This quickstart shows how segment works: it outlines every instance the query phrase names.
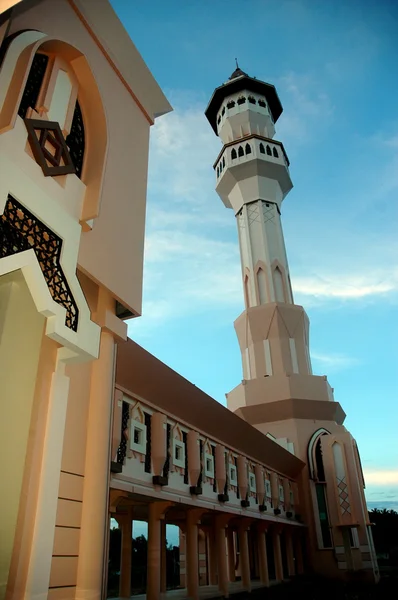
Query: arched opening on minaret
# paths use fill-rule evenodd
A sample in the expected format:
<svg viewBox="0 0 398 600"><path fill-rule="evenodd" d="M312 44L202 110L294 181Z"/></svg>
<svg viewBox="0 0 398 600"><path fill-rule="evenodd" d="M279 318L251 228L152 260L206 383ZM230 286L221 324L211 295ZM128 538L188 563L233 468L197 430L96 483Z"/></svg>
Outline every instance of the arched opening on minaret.
<svg viewBox="0 0 398 600"><path fill-rule="evenodd" d="M237 153L235 148L233 148L231 152L231 159L233 160L237 158Z"/></svg>
<svg viewBox="0 0 398 600"><path fill-rule="evenodd" d="M273 151L273 156L277 158L279 157L279 155L277 150L274 146Z"/></svg>
<svg viewBox="0 0 398 600"><path fill-rule="evenodd" d="M260 153L265 154L265 149L263 144L261 142L259 146Z"/></svg>
<svg viewBox="0 0 398 600"><path fill-rule="evenodd" d="M257 282L259 301L260 305L265 304L269 301L268 298L266 280L266 275L264 270L260 267L257 272Z"/></svg>
<svg viewBox="0 0 398 600"><path fill-rule="evenodd" d="M282 273L278 266L276 266L273 273L274 286L275 296L275 301L278 302L286 302L284 290L283 277Z"/></svg>
<svg viewBox="0 0 398 600"><path fill-rule="evenodd" d="M272 156L272 154L271 149L269 145L267 145L266 148L267 155Z"/></svg>
<svg viewBox="0 0 398 600"><path fill-rule="evenodd" d="M246 274L244 280L244 290L245 302L246 308L250 308L250 297L249 282L249 278L248 274Z"/></svg>
<svg viewBox="0 0 398 600"><path fill-rule="evenodd" d="M246 155L251 153L251 148L250 144L247 143L245 147L245 151Z"/></svg>
<svg viewBox="0 0 398 600"><path fill-rule="evenodd" d="M244 151L242 146L239 146L238 152L238 156L241 157L245 156L244 155Z"/></svg>

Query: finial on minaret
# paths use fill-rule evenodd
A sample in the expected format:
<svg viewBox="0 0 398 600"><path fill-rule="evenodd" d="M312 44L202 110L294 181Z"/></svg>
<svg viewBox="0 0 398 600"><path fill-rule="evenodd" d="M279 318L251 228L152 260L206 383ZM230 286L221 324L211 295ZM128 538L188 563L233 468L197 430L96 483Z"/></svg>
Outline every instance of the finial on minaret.
<svg viewBox="0 0 398 600"><path fill-rule="evenodd" d="M236 68L230 77L229 80L231 80L241 76L245 76L248 77L247 73L243 72L239 67L237 58L235 58L236 66Z"/></svg>
<svg viewBox="0 0 398 600"><path fill-rule="evenodd" d="M240 69L239 68L238 62L236 57L235 59L236 65L236 69Z"/></svg>

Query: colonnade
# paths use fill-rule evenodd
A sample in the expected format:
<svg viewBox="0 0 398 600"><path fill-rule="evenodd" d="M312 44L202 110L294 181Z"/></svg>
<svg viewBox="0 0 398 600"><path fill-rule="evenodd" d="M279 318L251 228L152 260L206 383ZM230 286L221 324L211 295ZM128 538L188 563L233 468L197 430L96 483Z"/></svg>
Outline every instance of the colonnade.
<svg viewBox="0 0 398 600"><path fill-rule="evenodd" d="M265 586L269 586L271 578L278 582L303 573L302 528L298 526L240 516L228 513L212 513L206 510L197 508L186 509L184 521L168 520L167 510L170 508L171 502L151 502L148 507L148 540L146 600L158 600L166 589L166 521L180 526L180 569L181 585L187 589L187 596L193 600L198 600L201 585L218 586L219 592L225 597L229 597L229 584L240 578L242 591L251 592L253 579ZM120 578L120 589L119 594L121 598L131 598L131 577L132 531L133 509L130 508L121 515L116 516L122 532Z"/></svg>

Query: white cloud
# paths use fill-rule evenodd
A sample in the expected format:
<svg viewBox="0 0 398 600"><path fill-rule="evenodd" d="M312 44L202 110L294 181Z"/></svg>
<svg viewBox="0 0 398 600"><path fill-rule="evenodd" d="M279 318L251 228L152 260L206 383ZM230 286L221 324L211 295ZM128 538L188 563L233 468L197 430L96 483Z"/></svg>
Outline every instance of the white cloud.
<svg viewBox="0 0 398 600"><path fill-rule="evenodd" d="M314 364L314 369L324 369L330 373L354 366L359 364L359 362L356 358L341 354L331 353L333 354L326 354L312 350L311 354L311 358Z"/></svg>
<svg viewBox="0 0 398 600"><path fill-rule="evenodd" d="M370 296L377 296L398 290L398 272L393 272L386 266L385 272L374 272L370 269L366 269L366 265L363 265L363 270L367 274L362 276L356 275L351 276L347 274L338 273L322 276L301 276L295 277L292 282L293 289L294 293L305 297L312 296L316 298L350 300L356 300Z"/></svg>
<svg viewBox="0 0 398 600"><path fill-rule="evenodd" d="M364 476L366 484L369 484L381 486L389 486L392 484L398 484L398 469L388 469L386 470L382 469L378 470L364 469ZM398 500L398 494L397 497Z"/></svg>

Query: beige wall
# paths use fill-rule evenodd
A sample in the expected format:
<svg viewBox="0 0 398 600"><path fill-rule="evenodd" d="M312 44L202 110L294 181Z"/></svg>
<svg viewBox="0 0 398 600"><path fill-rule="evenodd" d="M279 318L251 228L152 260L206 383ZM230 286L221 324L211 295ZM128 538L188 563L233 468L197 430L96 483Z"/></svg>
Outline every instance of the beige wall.
<svg viewBox="0 0 398 600"><path fill-rule="evenodd" d="M1 389L0 396L2 411L0 422L0 493L2 500L2 507L0 523L0 598L4 598L14 541L28 446L28 441L42 338L45 320L37 311L25 282L19 272L0 278L0 373Z"/></svg>

